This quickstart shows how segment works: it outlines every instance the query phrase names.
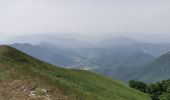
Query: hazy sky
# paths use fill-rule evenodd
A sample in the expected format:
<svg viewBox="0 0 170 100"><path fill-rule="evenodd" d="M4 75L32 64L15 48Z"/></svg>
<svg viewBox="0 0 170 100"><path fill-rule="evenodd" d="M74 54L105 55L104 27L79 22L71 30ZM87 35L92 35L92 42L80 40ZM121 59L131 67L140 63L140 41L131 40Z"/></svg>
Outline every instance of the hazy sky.
<svg viewBox="0 0 170 100"><path fill-rule="evenodd" d="M170 0L0 0L0 33L1 37L0 38L9 36L13 36L21 34L44 33L65 33L86 34L112 33L119 32L131 32L150 33L154 34L155 33L162 33L166 34L170 33Z"/></svg>

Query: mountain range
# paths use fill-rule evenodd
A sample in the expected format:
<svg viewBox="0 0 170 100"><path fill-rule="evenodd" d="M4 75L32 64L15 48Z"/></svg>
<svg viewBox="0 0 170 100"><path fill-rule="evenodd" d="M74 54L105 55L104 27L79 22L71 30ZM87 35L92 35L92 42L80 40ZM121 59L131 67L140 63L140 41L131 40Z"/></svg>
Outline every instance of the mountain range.
<svg viewBox="0 0 170 100"><path fill-rule="evenodd" d="M16 43L11 45L11 46L28 54L36 58L52 64L57 65L62 67L78 69L89 70L96 72L100 74L108 76L114 79L119 79L125 81L132 79L145 81L146 82L153 82L168 78L168 73L165 78L163 75L161 78L155 79L156 75L149 78L142 78L143 74L145 74L140 71L145 65L150 66L149 63L151 63L164 54L170 51L170 44L168 43L162 43L158 44L141 42L135 41L127 38L121 37L119 38L114 38L106 40L104 40L99 43L94 45L95 44L88 45L88 43L83 43L87 45L84 45L80 42L77 40L76 44L80 44L75 46L71 39L61 40L65 42L61 42L57 43L57 41L53 40L53 42L49 41L43 41L38 44L20 43ZM162 70L161 67L157 67L160 68L157 70ZM149 69L149 66L145 68L147 71L147 68ZM137 74L135 73L139 74L141 75L135 75Z"/></svg>
<svg viewBox="0 0 170 100"><path fill-rule="evenodd" d="M115 73L120 73L118 74L122 76L119 78L122 78L124 80L138 80L150 83L152 82L156 82L162 80L169 79L170 77L170 53L167 53L157 58L150 62L139 66L135 66L128 68L124 69L127 70L123 72L120 70L115 71Z"/></svg>
<svg viewBox="0 0 170 100"><path fill-rule="evenodd" d="M149 96L143 93L128 87L128 86L122 84L121 82L112 80L108 78L92 73L92 72L75 69L67 69L52 65L42 61L34 58L20 51L9 46L0 46L0 98L3 100L57 100L112 100L114 99L119 100L150 100Z"/></svg>

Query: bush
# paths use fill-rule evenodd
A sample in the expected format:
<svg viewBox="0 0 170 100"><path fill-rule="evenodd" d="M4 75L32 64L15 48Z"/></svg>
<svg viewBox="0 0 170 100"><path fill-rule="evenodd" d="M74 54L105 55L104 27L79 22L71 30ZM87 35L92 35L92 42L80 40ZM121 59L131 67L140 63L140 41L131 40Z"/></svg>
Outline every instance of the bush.
<svg viewBox="0 0 170 100"><path fill-rule="evenodd" d="M130 80L129 82L129 86L137 90L144 92L146 91L146 86L148 86L144 83L139 81Z"/></svg>

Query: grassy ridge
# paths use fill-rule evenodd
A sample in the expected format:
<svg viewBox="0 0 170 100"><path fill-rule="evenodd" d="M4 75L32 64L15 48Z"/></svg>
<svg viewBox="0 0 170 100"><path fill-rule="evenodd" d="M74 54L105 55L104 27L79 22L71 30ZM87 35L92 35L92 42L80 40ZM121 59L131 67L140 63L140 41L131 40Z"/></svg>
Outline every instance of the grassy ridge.
<svg viewBox="0 0 170 100"><path fill-rule="evenodd" d="M44 88L49 91L44 95L43 95L42 91L36 93L40 96L35 99L39 98L47 100L47 97L53 100L54 99L58 98L66 100L150 100L150 98L145 94L137 91L126 86L121 83L95 74L87 71L77 70L71 70L57 67L44 62L40 61L17 50L8 46L1 46L0 49L0 84L2 84L0 87L0 94L4 95L0 95L0 99L1 98L5 99L14 97L18 99L19 98L24 98L33 99L35 98L28 97L27 94L32 90L36 91L40 90ZM24 85L26 89L17 93L20 95L13 95L10 91L14 91L19 88L23 87ZM11 88L6 89L5 86L9 86ZM24 95L23 93L25 92L22 91L26 91ZM10 83L16 83L14 84L10 85L12 84ZM48 96L45 95L48 94Z"/></svg>

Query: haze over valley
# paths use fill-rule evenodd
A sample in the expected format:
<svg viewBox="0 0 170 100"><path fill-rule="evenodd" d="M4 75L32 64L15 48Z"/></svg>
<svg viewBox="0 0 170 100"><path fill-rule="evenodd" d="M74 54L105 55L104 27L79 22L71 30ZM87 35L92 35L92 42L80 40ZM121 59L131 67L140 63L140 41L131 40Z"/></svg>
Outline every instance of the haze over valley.
<svg viewBox="0 0 170 100"><path fill-rule="evenodd" d="M130 73L132 77L133 75L132 70L137 71L140 66L144 66L144 65L152 62L159 58L160 56L164 55L169 52L170 48L170 42L160 42L156 43L153 41L154 42L140 41L136 40L126 37L115 37L105 38L101 40L95 41L97 42L85 40L81 39L83 38L70 37L66 35L60 35L40 34L36 34L34 35L30 35L17 37L12 39L10 45L15 48L24 52L36 58L52 64L66 68L72 69L79 69L92 71L103 75L108 76L114 79L118 79L120 80L127 81L133 78L130 77L128 73ZM134 78L135 79L147 82L153 82L169 78L167 77L163 77L159 79L153 79L154 76L152 77L153 81L149 80L144 80L141 78ZM157 70L161 70L161 68ZM155 73L154 71L151 73ZM21 41L19 42L16 41Z"/></svg>
<svg viewBox="0 0 170 100"><path fill-rule="evenodd" d="M170 100L170 18L170 0L95 0L1 0L0 3L0 100Z"/></svg>

